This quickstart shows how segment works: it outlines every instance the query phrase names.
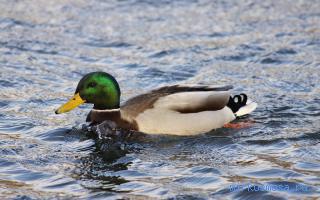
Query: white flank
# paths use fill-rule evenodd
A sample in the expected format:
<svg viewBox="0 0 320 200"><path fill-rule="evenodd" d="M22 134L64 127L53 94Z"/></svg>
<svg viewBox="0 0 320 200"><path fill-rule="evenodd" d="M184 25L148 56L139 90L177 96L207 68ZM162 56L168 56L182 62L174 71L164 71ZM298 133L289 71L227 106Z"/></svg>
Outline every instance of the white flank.
<svg viewBox="0 0 320 200"><path fill-rule="evenodd" d="M194 135L207 132L213 129L220 128L225 124L235 119L235 116L231 110L227 107L217 111L206 111L195 113L189 113L183 114L178 112L163 108L157 108L149 109L139 115L136 119L140 131L151 134L160 134L183 135Z"/></svg>

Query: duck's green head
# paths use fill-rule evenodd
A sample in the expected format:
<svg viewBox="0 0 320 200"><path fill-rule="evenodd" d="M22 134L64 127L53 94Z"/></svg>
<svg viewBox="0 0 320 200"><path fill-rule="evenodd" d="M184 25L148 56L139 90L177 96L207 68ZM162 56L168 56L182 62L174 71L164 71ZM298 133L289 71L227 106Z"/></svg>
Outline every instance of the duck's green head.
<svg viewBox="0 0 320 200"><path fill-rule="evenodd" d="M63 105L54 112L57 114L67 112L75 108L84 103L89 103L94 104L94 109L102 109L100 110L109 109L115 109L119 108L120 100L120 89L118 84L114 77L107 73L103 72L93 72L84 76L79 82L74 95L67 103Z"/></svg>

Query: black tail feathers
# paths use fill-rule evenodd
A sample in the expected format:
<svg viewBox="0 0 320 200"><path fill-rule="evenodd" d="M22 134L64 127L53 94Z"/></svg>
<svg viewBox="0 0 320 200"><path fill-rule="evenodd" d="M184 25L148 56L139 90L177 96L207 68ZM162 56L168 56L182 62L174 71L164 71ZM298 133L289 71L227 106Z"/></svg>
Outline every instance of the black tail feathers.
<svg viewBox="0 0 320 200"><path fill-rule="evenodd" d="M241 95L236 95L233 97L230 96L229 101L227 105L233 112L234 113L235 113L242 107L246 105L247 101L247 95L243 93L239 94Z"/></svg>

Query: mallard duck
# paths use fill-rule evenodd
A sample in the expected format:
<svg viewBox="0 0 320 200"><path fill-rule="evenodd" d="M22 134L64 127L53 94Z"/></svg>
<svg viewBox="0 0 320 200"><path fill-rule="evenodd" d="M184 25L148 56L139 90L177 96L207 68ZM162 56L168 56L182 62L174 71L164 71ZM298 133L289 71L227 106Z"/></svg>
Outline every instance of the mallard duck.
<svg viewBox="0 0 320 200"><path fill-rule="evenodd" d="M87 117L87 121L93 123L100 123L106 120L112 121L120 128L152 134L192 135L208 132L214 129L220 128L240 116L248 114L254 110L258 105L254 102L249 100L245 94L236 95L232 97L229 91L233 86L182 85L175 85L162 87L132 98L120 106L120 96L121 94L119 84L113 76L104 72L93 72L84 76L79 82L74 95L70 100L55 111L56 114L67 112L84 103L89 103L94 105Z"/></svg>

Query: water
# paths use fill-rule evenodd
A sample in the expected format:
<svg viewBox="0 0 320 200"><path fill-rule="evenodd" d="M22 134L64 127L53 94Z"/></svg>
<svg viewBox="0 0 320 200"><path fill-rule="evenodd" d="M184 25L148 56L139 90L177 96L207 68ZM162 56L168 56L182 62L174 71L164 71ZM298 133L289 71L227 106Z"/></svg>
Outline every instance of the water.
<svg viewBox="0 0 320 200"><path fill-rule="evenodd" d="M227 1L192 0L169 1L133 0L105 1L101 0L57 1L33 0L29 1L11 0L0 0L0 7L0 170L0 199L104 199L124 198L225 199L258 199L290 199L315 198L320 196L320 69L320 1L257 1L249 0ZM260 105L252 115L238 121L253 122L251 127L237 130L222 129L194 137L143 137L108 150L108 145L94 138L81 129L90 106L84 106L64 115L55 115L54 110L72 95L79 79L86 73L99 70L111 73L118 79L122 89L122 100L159 86L178 83L231 84L235 86L234 93L246 92ZM264 189L269 185L277 186L274 190ZM250 191L252 184L257 191Z"/></svg>

